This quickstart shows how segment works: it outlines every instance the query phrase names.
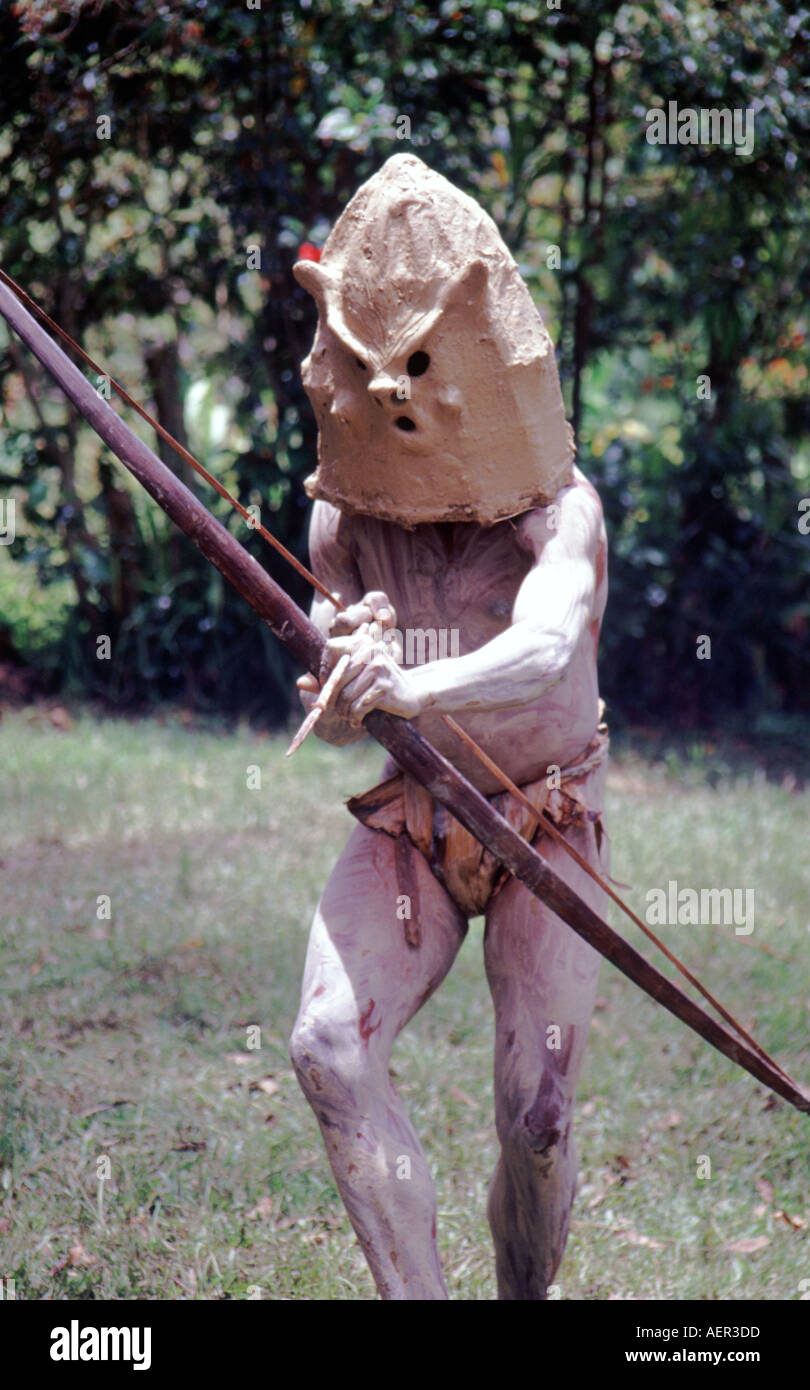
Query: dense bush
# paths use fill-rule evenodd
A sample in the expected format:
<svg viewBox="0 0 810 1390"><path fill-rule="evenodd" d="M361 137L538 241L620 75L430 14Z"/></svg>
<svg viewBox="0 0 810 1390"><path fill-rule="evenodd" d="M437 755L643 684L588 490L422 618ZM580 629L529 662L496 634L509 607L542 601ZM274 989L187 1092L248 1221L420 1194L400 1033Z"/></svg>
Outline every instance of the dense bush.
<svg viewBox="0 0 810 1390"><path fill-rule="evenodd" d="M313 308L290 274L302 241L319 245L353 189L393 151L411 148L486 204L498 222L553 330L582 466L602 492L612 539L612 592L604 634L602 680L613 707L637 718L711 719L730 709L797 712L809 708L810 538L799 531L799 501L810 494L808 363L810 10L775 2L639 4L460 0L456 3L270 3L259 9L213 0L130 3L30 0L0 7L0 40L8 60L0 97L0 264L224 479L303 558L307 508L300 481L313 466L314 426L298 370L313 334ZM128 705L159 697L272 718L284 713L292 671L265 629L118 470L21 350L0 338L5 420L0 435L0 496L15 496L22 525L0 577L18 648L72 687ZM729 146L648 143L646 111L675 101L679 108L751 108L756 123L754 152L737 156ZM236 517L228 523L303 603L307 591ZM33 584L59 590L49 623L23 620ZM97 638L111 636L111 661L96 661ZM711 636L711 662L696 660L697 639ZM204 498L222 519L228 510L208 492Z"/></svg>

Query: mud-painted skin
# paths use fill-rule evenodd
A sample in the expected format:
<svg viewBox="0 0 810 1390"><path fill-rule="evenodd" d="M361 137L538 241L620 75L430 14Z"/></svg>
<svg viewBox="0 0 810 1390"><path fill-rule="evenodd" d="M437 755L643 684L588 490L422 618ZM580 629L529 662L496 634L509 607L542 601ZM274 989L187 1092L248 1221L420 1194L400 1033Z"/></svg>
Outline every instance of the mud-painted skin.
<svg viewBox="0 0 810 1390"><path fill-rule="evenodd" d="M318 736L339 744L364 736L358 722L374 707L410 718L486 795L501 789L458 743L438 716L450 711L515 781L524 784L572 761L585 749L597 725L596 649L607 590L605 538L598 496L579 470L551 505L485 529L473 523L423 524L411 531L364 516L348 517L326 502L315 503L311 535L312 569L350 607L344 614L317 597L311 617L329 639L327 671L346 651L352 655L336 706L317 725ZM436 1201L424 1154L387 1071L393 1040L447 975L466 932L468 922L419 854L413 854L420 912L420 945L409 944L397 915L396 843L387 835L358 825L329 880L315 914L291 1053L299 1080L318 1118L335 1178L381 1295L389 1299L446 1299L436 1244ZM572 1108L595 995L599 956L519 883L511 879L492 900L486 917L485 965L495 1011L495 1117L501 1152L489 1192L488 1215L495 1245L499 1298L543 1299L554 1278L565 1246L576 1177ZM404 670L370 634L370 622L400 628L459 628L460 654ZM539 847L553 868L598 912L605 911L604 893L546 836ZM571 842L595 868L608 868L604 841L600 857L592 824L567 832ZM578 788L589 809L603 810L603 765ZM317 681L305 676L298 683L306 710L314 702ZM560 1027L560 1048L549 1047L551 1024Z"/></svg>

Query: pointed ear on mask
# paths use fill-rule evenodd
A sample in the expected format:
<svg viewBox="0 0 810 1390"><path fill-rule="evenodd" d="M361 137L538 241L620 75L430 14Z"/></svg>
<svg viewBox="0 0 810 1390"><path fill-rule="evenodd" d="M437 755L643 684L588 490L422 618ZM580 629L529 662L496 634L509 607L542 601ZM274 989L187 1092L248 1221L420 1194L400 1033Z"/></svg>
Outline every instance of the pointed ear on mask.
<svg viewBox="0 0 810 1390"><path fill-rule="evenodd" d="M295 277L299 284L313 296L321 313L326 315L326 294L331 282L327 272L316 262L308 260L302 260L295 263L292 269Z"/></svg>
<svg viewBox="0 0 810 1390"><path fill-rule="evenodd" d="M478 307L483 300L488 282L488 267L485 261L476 258L461 269L450 281L442 295L442 308L457 305L473 309Z"/></svg>

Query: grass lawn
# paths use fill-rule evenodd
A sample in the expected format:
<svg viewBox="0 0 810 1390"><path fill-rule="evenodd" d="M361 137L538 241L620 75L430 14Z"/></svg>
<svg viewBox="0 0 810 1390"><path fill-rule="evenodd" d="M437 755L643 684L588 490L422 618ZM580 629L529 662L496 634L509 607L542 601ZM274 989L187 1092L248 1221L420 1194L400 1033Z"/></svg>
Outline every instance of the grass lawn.
<svg viewBox="0 0 810 1390"><path fill-rule="evenodd" d="M292 1074L285 1044L295 1016L308 927L320 888L353 823L342 800L376 780L383 755L373 744L338 751L312 739L287 763L284 738L189 729L180 720L102 721L81 713L62 728L30 709L0 721L0 1275L15 1277L17 1298L188 1298L370 1299L375 1291L326 1163L317 1126ZM716 1053L605 964L575 1122L581 1165L571 1235L557 1283L563 1299L797 1299L810 1278L810 1122ZM755 888L756 928L748 939L723 926L665 926L660 933L790 1073L809 1084L810 793L730 763L703 747L650 763L629 747L613 758L608 809L615 875L642 916L648 889L665 885ZM392 1066L434 1170L439 1202L439 1240L451 1298L473 1300L496 1296L484 1197L496 1154L491 1075L492 1021L482 965L481 921L474 923L449 979L398 1041ZM640 947L642 935L614 911L612 923ZM261 769L261 788L247 789L250 765Z"/></svg>

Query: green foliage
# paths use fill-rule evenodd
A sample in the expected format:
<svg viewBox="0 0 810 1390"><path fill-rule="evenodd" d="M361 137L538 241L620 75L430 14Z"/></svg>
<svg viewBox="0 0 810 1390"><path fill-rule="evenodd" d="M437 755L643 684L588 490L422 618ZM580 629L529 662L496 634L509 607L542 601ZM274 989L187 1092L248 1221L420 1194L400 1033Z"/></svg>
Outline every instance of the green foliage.
<svg viewBox="0 0 810 1390"><path fill-rule="evenodd" d="M776 0L682 0L657 7L607 0L551 8L542 0L461 0L457 3L275 3L255 11L220 0L83 4L32 0L0 9L0 40L12 59L0 98L0 263L173 430L187 436L244 504L259 503L276 534L304 558L307 507L301 481L315 464L315 427L299 374L314 329L313 306L290 272L302 241L320 245L352 191L394 151L412 149L483 202L500 225L554 333L581 462L605 500L612 551L612 592L604 634L603 683L612 705L636 717L696 720L730 710L806 711L810 702L810 541L798 531L798 503L810 493L808 369L810 10ZM7 407L0 442L0 490L19 499L24 524L10 554L45 582L70 580L76 597L72 624L55 660L86 688L120 702L169 697L267 716L283 712L291 671L237 599L212 592L206 568L135 489L105 465L97 441L73 419L55 389L0 339ZM750 156L718 144L650 144L646 112L667 106L752 110L756 142ZM307 592L242 528L253 551L305 602ZM114 659L102 669L94 657L96 638L111 635ZM698 635L712 636L712 661L695 661ZM248 269L248 248L260 248L261 268Z"/></svg>
<svg viewBox="0 0 810 1390"><path fill-rule="evenodd" d="M4 550L0 550L0 608L3 624L8 630L13 647L27 663L46 666L64 639L75 603L75 594L69 580L43 587L38 585L30 566L12 564Z"/></svg>

